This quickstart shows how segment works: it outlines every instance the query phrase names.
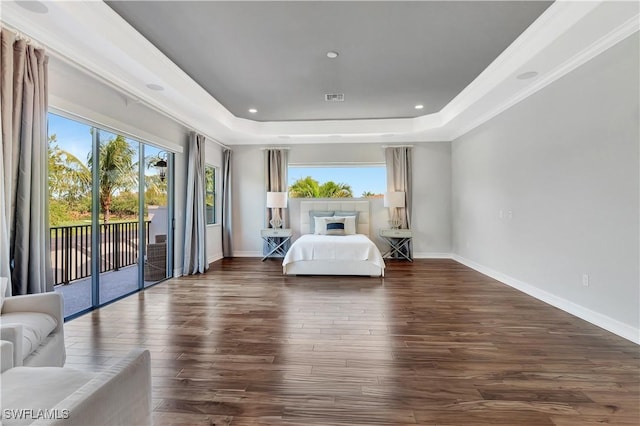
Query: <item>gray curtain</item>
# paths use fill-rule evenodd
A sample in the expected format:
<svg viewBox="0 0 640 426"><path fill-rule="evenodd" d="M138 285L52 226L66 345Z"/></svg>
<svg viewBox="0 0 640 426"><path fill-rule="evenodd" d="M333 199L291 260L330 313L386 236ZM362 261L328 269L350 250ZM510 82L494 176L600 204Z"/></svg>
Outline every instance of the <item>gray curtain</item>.
<svg viewBox="0 0 640 426"><path fill-rule="evenodd" d="M232 151L229 149L223 149L222 174L222 248L224 257L232 257L232 194L231 165Z"/></svg>
<svg viewBox="0 0 640 426"><path fill-rule="evenodd" d="M288 157L288 150L284 149L265 149L265 192L287 192ZM287 228L289 223L288 213L288 209L279 209L280 217L283 222L283 228ZM269 228L269 222L272 218L272 209L267 208L266 220L265 227Z"/></svg>
<svg viewBox="0 0 640 426"><path fill-rule="evenodd" d="M204 146L205 140L204 136L191 132L189 136L188 153L188 161L187 165L188 171L187 180L184 252L183 271L184 275L188 275L205 272L208 268L206 252L205 188L204 183Z"/></svg>
<svg viewBox="0 0 640 426"><path fill-rule="evenodd" d="M411 229L412 197L412 147L390 147L385 150L387 177L387 190L391 192L400 191L405 192L405 207L399 209L399 214L403 221L402 228ZM408 256L412 257L412 243L410 242L408 246Z"/></svg>
<svg viewBox="0 0 640 426"><path fill-rule="evenodd" d="M44 50L35 47L3 27L0 32L0 171L1 195L0 220L0 276L10 277L13 295L50 292L53 288L48 227L48 152L47 129L48 90L47 59Z"/></svg>

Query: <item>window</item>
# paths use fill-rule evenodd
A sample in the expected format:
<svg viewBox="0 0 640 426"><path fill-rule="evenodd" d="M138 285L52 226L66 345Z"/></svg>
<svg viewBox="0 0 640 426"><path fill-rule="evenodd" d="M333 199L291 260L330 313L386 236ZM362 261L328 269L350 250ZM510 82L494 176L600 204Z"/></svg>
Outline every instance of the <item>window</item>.
<svg viewBox="0 0 640 426"><path fill-rule="evenodd" d="M289 197L294 198L348 198L371 197L382 197L386 189L386 166L375 165L339 166L330 165L298 166L289 166L288 174Z"/></svg>
<svg viewBox="0 0 640 426"><path fill-rule="evenodd" d="M215 192L216 184L216 168L212 166L207 165L205 168L205 206L206 224L216 224L216 190Z"/></svg>

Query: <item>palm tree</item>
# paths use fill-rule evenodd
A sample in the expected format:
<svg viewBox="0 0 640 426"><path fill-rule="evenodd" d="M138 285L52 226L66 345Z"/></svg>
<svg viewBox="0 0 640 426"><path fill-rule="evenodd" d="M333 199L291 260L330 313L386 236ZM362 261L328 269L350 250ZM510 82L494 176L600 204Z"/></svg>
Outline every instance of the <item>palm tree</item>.
<svg viewBox="0 0 640 426"><path fill-rule="evenodd" d="M91 189L91 171L85 164L72 154L60 148L57 144L57 139L56 134L52 134L49 138L49 149L48 147L49 161L48 165L49 171L49 188L52 198L60 200L64 200L68 203L77 201L88 193Z"/></svg>
<svg viewBox="0 0 640 426"><path fill-rule="evenodd" d="M294 198L316 198L320 197L320 187L318 181L309 176L296 180L293 184L289 186L289 197Z"/></svg>
<svg viewBox="0 0 640 426"><path fill-rule="evenodd" d="M99 154L99 174L100 178L99 182L100 190L99 195L101 208L104 213L104 223L109 222L113 197L116 192L132 189L136 182L136 174L134 169L133 157L135 153L123 135L118 135L115 139L111 139L100 143ZM93 160L90 154L88 160L89 167L92 167Z"/></svg>
<svg viewBox="0 0 640 426"><path fill-rule="evenodd" d="M351 186L347 184L341 183L336 183L332 181L328 181L320 185L319 192L321 198L349 198L353 197L353 192Z"/></svg>

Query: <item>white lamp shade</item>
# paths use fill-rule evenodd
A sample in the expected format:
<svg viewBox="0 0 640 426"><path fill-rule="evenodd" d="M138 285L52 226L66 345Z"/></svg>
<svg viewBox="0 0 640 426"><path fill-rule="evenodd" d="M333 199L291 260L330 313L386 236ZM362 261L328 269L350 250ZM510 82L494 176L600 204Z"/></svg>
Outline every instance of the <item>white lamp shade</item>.
<svg viewBox="0 0 640 426"><path fill-rule="evenodd" d="M271 208L287 208L287 203L288 198L287 196L287 192L267 192L266 207Z"/></svg>
<svg viewBox="0 0 640 426"><path fill-rule="evenodd" d="M405 192L386 192L384 195L384 207L393 207L391 208L404 207L405 205Z"/></svg>

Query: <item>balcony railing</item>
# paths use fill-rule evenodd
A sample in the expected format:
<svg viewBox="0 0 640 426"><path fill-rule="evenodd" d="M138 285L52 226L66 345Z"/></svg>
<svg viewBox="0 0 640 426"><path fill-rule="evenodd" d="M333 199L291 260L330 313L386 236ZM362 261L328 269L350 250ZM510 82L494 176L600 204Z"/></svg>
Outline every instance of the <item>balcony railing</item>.
<svg viewBox="0 0 640 426"><path fill-rule="evenodd" d="M50 227L51 252L54 280L54 285L66 284L72 281L91 276L91 225L75 225L55 227ZM139 221L134 221L100 224L100 272L107 272L138 263L139 243ZM149 234L150 221L145 221L145 239L148 240Z"/></svg>

